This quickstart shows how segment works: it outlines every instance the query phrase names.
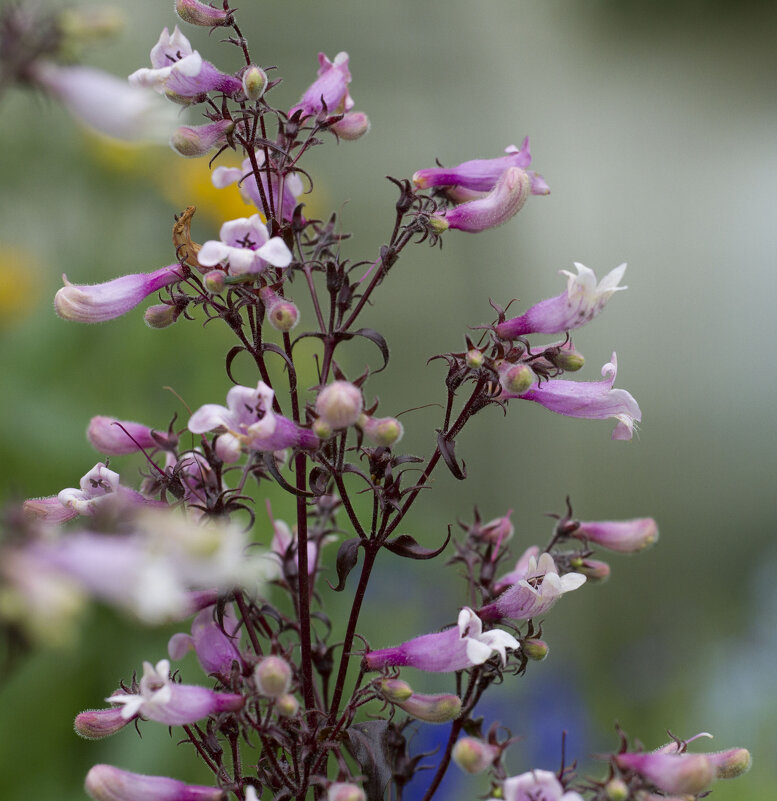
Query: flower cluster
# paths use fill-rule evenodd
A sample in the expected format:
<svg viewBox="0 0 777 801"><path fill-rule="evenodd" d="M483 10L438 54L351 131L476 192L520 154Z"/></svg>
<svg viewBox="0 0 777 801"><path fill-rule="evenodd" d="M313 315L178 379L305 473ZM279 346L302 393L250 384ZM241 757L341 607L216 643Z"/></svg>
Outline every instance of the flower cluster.
<svg viewBox="0 0 777 801"><path fill-rule="evenodd" d="M105 706L78 714L74 727L84 738L107 738L130 724L174 726L213 774L212 785L195 785L98 763L87 773L86 790L95 801L256 801L260 798L359 801L397 798L416 773L432 769L425 800L432 799L452 761L468 774L488 773L491 797L505 801L643 801L705 794L714 779L736 777L750 765L746 749L691 755L679 739L651 754L622 742L603 781L578 777L568 767L509 776L505 764L514 738L497 720L484 732L475 707L488 689L547 657L544 620L563 596L608 577L610 568L595 549L639 553L659 539L655 520L580 521L568 503L545 544L525 543L517 562L508 550L517 533L510 511L484 523L479 515L431 547L402 526L440 466L462 481L467 474L456 453L460 434L483 409L495 405L512 413L515 400L530 400L566 417L615 421L613 439L630 440L642 413L631 393L613 387L617 364L614 352L597 382L563 378L585 365L569 336L601 313L624 277L623 264L598 281L593 271L577 263L564 292L512 318L493 303L496 316L464 350L431 355L446 364L438 421L425 458L400 450L405 425L375 397L369 377L390 365L388 340L362 320L380 286L411 245L486 230L510 221L531 195L548 195L548 183L533 169L528 137L501 156L418 170L412 178L390 179L399 191L388 239L369 259L346 258L338 215L322 220L306 217L304 156L317 145L358 140L370 127L365 113L354 110L348 54L318 55L319 73L289 110L273 105L274 69L255 63L228 0L220 8L195 0L175 0L181 21L221 32L246 62L236 72L223 72L196 51L178 27L164 29L144 65L123 81L62 62L60 23L52 40L32 36L39 18L18 7L2 16L3 37L37 43L28 53L15 44L0 54L4 75L47 92L103 133L132 139L164 123L172 150L187 158L211 156L213 186L242 194L251 212L194 241L194 206L175 217L170 264L95 284L65 284L53 301L60 318L87 324L113 320L153 297L144 321L157 330L197 317L234 335L219 385L178 423L178 412L160 427L100 414L89 422L86 438L103 457L74 487L28 501L12 513L0 555L0 619L31 641L59 641L89 597L148 624L179 622L163 653L142 661L142 675L105 685ZM465 585L460 600L430 633L404 617L400 645L388 646L390 631L365 632L359 617L376 564L384 556L430 561L446 551ZM447 743L439 755L412 753L414 724L449 725ZM357 374L344 353L354 338L368 342L378 361ZM198 683L187 683L171 665L193 650L203 673ZM430 672L439 692L417 693L406 679L409 670ZM330 619L326 600L347 590L351 598L346 620ZM270 497L285 496L295 515L292 525L272 516ZM161 108L201 112L198 124L176 124ZM128 456L144 465L136 487L120 461ZM317 344L313 363L304 361L302 341ZM233 369L237 360L253 376L238 384ZM552 344L530 344L535 334L557 336ZM225 150L242 166L216 163Z"/></svg>

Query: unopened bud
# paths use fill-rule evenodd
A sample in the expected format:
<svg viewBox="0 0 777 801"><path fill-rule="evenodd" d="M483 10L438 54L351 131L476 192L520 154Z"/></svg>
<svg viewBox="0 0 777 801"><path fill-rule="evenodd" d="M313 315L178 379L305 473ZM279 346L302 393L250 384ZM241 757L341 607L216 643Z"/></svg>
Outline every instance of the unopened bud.
<svg viewBox="0 0 777 801"><path fill-rule="evenodd" d="M465 772L471 774L479 774L491 766L499 754L499 748L474 737L462 737L456 743L452 751L452 757L455 763Z"/></svg>
<svg viewBox="0 0 777 801"><path fill-rule="evenodd" d="M436 214L430 217L428 221L428 225L432 232L433 233L438 235L449 229L449 224L443 216Z"/></svg>
<svg viewBox="0 0 777 801"><path fill-rule="evenodd" d="M267 86L268 80L266 73L260 68L254 65L250 65L244 72L242 78L243 90L248 100L254 102L260 99L263 95Z"/></svg>
<svg viewBox="0 0 777 801"><path fill-rule="evenodd" d="M545 641L535 638L523 640L521 645L522 651L527 658L533 661L541 661L545 659L549 652L549 646Z"/></svg>
<svg viewBox="0 0 777 801"><path fill-rule="evenodd" d="M284 717L293 717L297 714L300 705L299 702L295 696L287 693L280 696L276 699L275 705L275 709L279 716Z"/></svg>
<svg viewBox="0 0 777 801"><path fill-rule="evenodd" d="M168 327L174 323L179 315L179 313L175 306L167 304L159 304L148 307L144 313L144 321L151 329L162 329Z"/></svg>
<svg viewBox="0 0 777 801"><path fill-rule="evenodd" d="M174 131L169 142L172 149L182 156L188 158L204 157L215 145L224 144L226 135L234 129L235 123L231 120L220 120L215 122L200 126L181 126Z"/></svg>
<svg viewBox="0 0 777 801"><path fill-rule="evenodd" d="M313 423L311 428L314 434L322 440L330 439L334 432L332 426L322 419L318 418Z"/></svg>
<svg viewBox="0 0 777 801"><path fill-rule="evenodd" d="M196 0L175 0L175 10L179 17L184 21L194 25L213 27L218 26L228 26L232 24L232 12L214 8Z"/></svg>
<svg viewBox="0 0 777 801"><path fill-rule="evenodd" d="M583 367L585 360L582 354L572 350L559 349L557 352L550 354L546 351L546 355L551 363L556 367L566 372L574 372L579 370Z"/></svg>
<svg viewBox="0 0 777 801"><path fill-rule="evenodd" d="M351 112L345 114L342 119L330 126L329 130L335 133L339 138L350 141L358 139L369 131L370 123L367 115L362 112Z"/></svg>
<svg viewBox="0 0 777 801"><path fill-rule="evenodd" d="M265 306L268 321L273 328L283 332L287 332L293 329L297 324L299 320L299 310L293 302L278 295L269 287L264 287L260 290L259 294Z"/></svg>
<svg viewBox="0 0 777 801"><path fill-rule="evenodd" d="M505 392L512 395L521 395L529 389L536 379L535 374L528 365L524 363L513 365L502 365L499 369L499 377L500 383Z"/></svg>
<svg viewBox="0 0 777 801"><path fill-rule="evenodd" d="M320 391L316 400L315 406L320 418L334 429L339 429L347 427L356 423L362 413L363 403L362 394L359 388L349 382L340 380L327 385Z"/></svg>
<svg viewBox="0 0 777 801"><path fill-rule="evenodd" d="M87 710L77 715L74 722L74 728L77 734L86 739L101 739L115 733L131 722L131 718L122 717L123 707L114 707L105 709Z"/></svg>
<svg viewBox="0 0 777 801"><path fill-rule="evenodd" d="M715 768L716 772L716 777L725 779L738 777L750 769L752 762L752 758L750 752L744 748L735 748L724 751L706 754L707 758L711 761Z"/></svg>
<svg viewBox="0 0 777 801"><path fill-rule="evenodd" d="M467 352L465 359L467 366L472 369L477 369L481 367L484 361L484 355L480 350L473 348Z"/></svg>
<svg viewBox="0 0 777 801"><path fill-rule="evenodd" d="M362 414L358 421L358 425L371 440L376 444L380 446L389 447L395 444L402 438L404 431L402 424L395 418L390 417L380 418L375 418Z"/></svg>
<svg viewBox="0 0 777 801"><path fill-rule="evenodd" d="M500 545L513 537L514 533L514 527L510 519L513 510L511 509L503 516L492 520L482 525L475 525L470 531L471 535L477 539L493 545L498 549Z"/></svg>
<svg viewBox="0 0 777 801"><path fill-rule="evenodd" d="M398 679L383 679L380 684L380 690L385 699L393 703L399 703L408 700L413 694L412 687L405 681Z"/></svg>
<svg viewBox="0 0 777 801"><path fill-rule="evenodd" d="M362 788L356 784L340 782L337 782L330 785L327 790L327 801L365 801L366 797Z"/></svg>
<svg viewBox="0 0 777 801"><path fill-rule="evenodd" d="M226 274L221 270L212 270L204 276L204 285L208 291L214 294L219 294L224 290Z"/></svg>
<svg viewBox="0 0 777 801"><path fill-rule="evenodd" d="M215 445L215 450L216 454L221 461L230 464L239 461L242 450L242 444L236 436L227 432L219 435L216 440Z"/></svg>
<svg viewBox="0 0 777 801"><path fill-rule="evenodd" d="M288 663L282 658L275 656L269 656L263 658L256 666L254 672L254 679L260 694L273 698L277 698L287 693L291 683L292 672Z"/></svg>
<svg viewBox="0 0 777 801"><path fill-rule="evenodd" d="M630 794L629 788L623 780L615 778L608 782L604 787L604 791L607 801L627 801Z"/></svg>
<svg viewBox="0 0 777 801"><path fill-rule="evenodd" d="M408 700L396 703L401 709L411 716L429 723L445 723L457 718L461 715L462 701L457 695L450 694L430 695L417 693L412 695Z"/></svg>
<svg viewBox="0 0 777 801"><path fill-rule="evenodd" d="M585 558L587 559L576 559L572 561L571 566L575 572L582 574L591 582L601 582L606 580L610 577L611 570L610 566L605 562L598 560Z"/></svg>

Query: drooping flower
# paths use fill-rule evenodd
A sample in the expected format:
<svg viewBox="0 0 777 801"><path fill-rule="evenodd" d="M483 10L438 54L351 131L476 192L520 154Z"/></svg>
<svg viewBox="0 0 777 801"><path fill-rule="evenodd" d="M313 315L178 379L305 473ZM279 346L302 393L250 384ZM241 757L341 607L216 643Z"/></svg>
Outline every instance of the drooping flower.
<svg viewBox="0 0 777 801"><path fill-rule="evenodd" d="M368 652L363 659L367 669L377 670L387 666L410 666L430 672L449 672L461 670L484 663L495 653L499 653L502 663L506 663L506 648L519 649L519 643L512 635L500 630L483 631L481 618L469 607L464 607L459 614L457 625L440 632L423 635L395 647Z"/></svg>
<svg viewBox="0 0 777 801"><path fill-rule="evenodd" d="M525 171L517 167L509 167L502 174L492 190L483 196L443 211L438 212L431 216L429 223L434 232L440 233L451 228L473 233L480 232L503 224L513 217L523 206L531 190L530 178Z"/></svg>
<svg viewBox="0 0 777 801"><path fill-rule="evenodd" d="M166 777L143 775L130 772L105 764L98 764L91 768L85 780L85 789L94 801L225 801L226 794L221 788L186 784L180 781Z"/></svg>
<svg viewBox="0 0 777 801"><path fill-rule="evenodd" d="M295 173L288 174L282 179L273 173L269 183L266 172L262 169L260 176L264 196L272 203L276 216L280 213L282 219L287 221L291 219L298 202L298 198L303 194L304 186L301 177ZM245 158L240 168L220 166L214 169L210 179L216 188L224 188L234 183L239 183L239 188L245 202L252 204L268 218L272 209L265 207L257 181L252 168L251 159ZM258 166L262 167L265 162L265 153L260 150L254 153Z"/></svg>
<svg viewBox="0 0 777 801"><path fill-rule="evenodd" d="M286 267L292 262L292 254L281 237L270 237L264 224L258 214L247 218L240 218L224 223L220 230L220 241L210 240L203 244L198 254L198 260L204 267L212 267L220 264L228 266L230 275L259 274L270 264L277 267Z"/></svg>
<svg viewBox="0 0 777 801"><path fill-rule="evenodd" d="M123 710L115 707L105 709L87 710L78 714L74 722L74 728L77 733L86 739L101 739L116 733L130 723L130 719L126 718L122 715Z"/></svg>
<svg viewBox="0 0 777 801"><path fill-rule="evenodd" d="M571 534L575 537L586 540L613 551L624 553L633 553L644 549L654 544L658 540L659 534L655 520L650 517L630 520L618 521L582 522Z"/></svg>
<svg viewBox="0 0 777 801"><path fill-rule="evenodd" d="M582 796L573 791L565 791L563 786L555 774L549 771L541 770L534 770L506 779L502 784L502 801L583 801Z"/></svg>
<svg viewBox="0 0 777 801"><path fill-rule="evenodd" d="M620 769L635 772L666 793L695 795L706 790L716 777L716 768L705 754L646 752L642 753L624 753L615 755L614 759Z"/></svg>
<svg viewBox="0 0 777 801"><path fill-rule="evenodd" d="M580 382L561 379L555 379L535 383L529 390L517 396L503 393L502 398L517 397L535 402L556 413L576 418L602 420L610 418L616 419L617 423L611 439L626 440L632 439L634 423L641 421L641 411L636 401L630 393L622 389L612 389L617 372L616 354L612 353L612 361L604 365L602 369L603 380L596 382Z"/></svg>
<svg viewBox="0 0 777 801"><path fill-rule="evenodd" d="M133 274L120 277L104 283L91 285L73 285L63 276L65 286L56 293L54 303L57 314L62 318L84 323L102 322L119 317L135 307L151 294L165 287L182 280L186 277L186 269L179 264L172 264L150 273Z"/></svg>
<svg viewBox="0 0 777 801"><path fill-rule="evenodd" d="M563 594L580 587L586 581L586 577L577 573L570 573L560 576L552 556L547 552L540 555L538 560L533 557L529 558L526 577L511 586L493 602L477 612L484 621L495 621L505 618L524 620L541 615L550 609Z"/></svg>
<svg viewBox="0 0 777 801"><path fill-rule="evenodd" d="M196 411L189 420L187 427L192 433L199 434L223 429L237 439L247 448L258 451L275 451L290 447L314 450L318 445L318 439L312 431L300 427L290 420L274 412L273 405L274 392L261 380L255 389L242 386L234 386L228 391L226 407L214 404L206 404Z"/></svg>
<svg viewBox="0 0 777 801"><path fill-rule="evenodd" d="M225 119L198 126L179 126L172 134L169 141L171 148L181 156L189 158L196 158L206 155L212 148L224 145L227 141L227 136L235 129L235 123L229 119Z"/></svg>
<svg viewBox="0 0 777 801"><path fill-rule="evenodd" d="M550 190L542 177L533 171L527 169L531 163L529 137L525 137L520 148L512 144L504 150L509 155L491 159L476 159L448 168L441 167L418 170L413 176L413 182L421 189L437 187L456 187L468 190L472 193L483 193L491 191L505 171L512 166L526 171L529 176L532 194L548 194ZM475 199L475 194L469 194L465 199Z"/></svg>
<svg viewBox="0 0 777 801"><path fill-rule="evenodd" d="M63 104L74 117L96 131L119 140L134 141L147 141L161 144L167 139L176 119L175 112L154 94L141 87L131 86L121 79L100 70L83 66L66 66L45 62L37 62L31 69L32 80Z"/></svg>
<svg viewBox="0 0 777 801"><path fill-rule="evenodd" d="M240 640L239 631L241 625L236 615L232 604L226 604L221 619L216 618L216 606L209 606L201 610L192 621L191 635L179 633L172 636L168 644L168 653L171 659L176 660L181 659L187 651L193 648L200 664L207 674L229 675L234 661L241 661L238 645Z"/></svg>
<svg viewBox="0 0 777 801"><path fill-rule="evenodd" d="M587 323L600 313L612 295L616 292L628 288L618 285L624 274L627 264L622 264L612 270L597 284L594 272L576 261L577 275L565 270L560 272L568 277L567 290L558 296L543 301L533 306L521 316L504 321L496 326L496 335L503 339L511 339L533 333L553 334L575 329Z"/></svg>
<svg viewBox="0 0 777 801"><path fill-rule="evenodd" d="M215 8L198 0L175 0L175 10L182 20L191 24L210 27L231 25L233 20L233 15L232 11Z"/></svg>
<svg viewBox="0 0 777 801"><path fill-rule="evenodd" d="M242 90L242 82L233 76L222 73L209 62L205 61L176 26L172 34L164 28L157 43L150 52L151 68L140 68L129 76L130 84L151 88L176 102L188 104L210 91L218 91L231 96Z"/></svg>
<svg viewBox="0 0 777 801"><path fill-rule="evenodd" d="M237 711L244 705L244 697L238 694L222 693L194 685L179 684L170 680L170 664L168 660L160 660L155 666L147 661L143 663L143 675L140 680L138 693L118 693L106 699L109 703L122 705L121 715L127 721L139 716L169 725L188 725L208 716Z"/></svg>
<svg viewBox="0 0 777 801"><path fill-rule="evenodd" d="M297 111L301 111L303 116L314 116L326 109L329 116L342 114L351 110L354 104L348 89L348 85L351 81L351 76L348 65L349 57L346 52L339 52L331 62L325 54L321 52L318 56L319 64L318 77L305 92L299 103L289 110L289 116L293 116Z"/></svg>

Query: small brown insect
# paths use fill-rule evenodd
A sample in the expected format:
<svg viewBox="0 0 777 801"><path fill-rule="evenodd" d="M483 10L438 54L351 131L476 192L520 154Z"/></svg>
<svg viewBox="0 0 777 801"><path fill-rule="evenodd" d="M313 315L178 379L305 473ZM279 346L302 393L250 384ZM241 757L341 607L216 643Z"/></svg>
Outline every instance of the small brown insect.
<svg viewBox="0 0 777 801"><path fill-rule="evenodd" d="M172 231L172 238L176 251L177 258L182 262L203 273L207 273L209 268L202 267L196 257L202 246L194 242L191 237L190 227L192 218L196 210L195 206L188 206L182 214L176 216Z"/></svg>

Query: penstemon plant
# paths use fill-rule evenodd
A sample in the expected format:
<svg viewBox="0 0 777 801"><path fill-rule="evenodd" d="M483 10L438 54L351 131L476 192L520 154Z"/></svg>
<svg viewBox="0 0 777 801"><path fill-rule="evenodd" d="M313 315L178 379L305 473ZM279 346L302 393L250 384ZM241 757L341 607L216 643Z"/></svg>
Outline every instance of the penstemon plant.
<svg viewBox="0 0 777 801"><path fill-rule="evenodd" d="M551 191L533 169L528 137L501 156L418 170L411 178L391 178L398 195L387 241L365 260L346 260L339 218L310 219L303 200L314 184L303 164L310 149L328 142L357 140L369 130L368 117L353 106L348 55L318 56L318 75L289 110L272 106L277 73L254 63L234 9L176 0L176 12L185 23L219 30L246 62L234 75L203 59L178 28L164 30L150 53L151 65L133 72L128 85L96 70L60 63L66 31L61 16L46 20L18 5L1 17L3 81L32 85L62 101L80 120L112 136L141 139L166 129L172 148L184 158L208 157L214 186L236 185L255 213L222 223L218 240L195 241L195 207L184 209L172 226L171 264L95 285L66 282L54 300L60 317L85 324L109 321L156 297L143 316L152 329L194 319L228 327L236 341L225 357L224 395L161 428L105 416L93 417L87 434L104 459L84 475L78 487L26 501L22 512L9 514L2 564L4 617L22 630L54 638L59 625L87 596L114 605L150 625L192 619L168 644L166 658L147 661L106 698L109 707L79 713L74 728L85 738L102 738L149 721L181 729L181 738L214 774L209 787L98 764L86 776L86 792L97 801L199 801L324 798L328 801L400 800L415 773L428 771L423 801L433 798L452 762L468 774L484 773L483 792L505 801L645 801L704 797L715 779L736 777L751 764L747 749L692 753L690 736L649 751L622 733L600 779L580 775L562 759L558 770L508 775L509 721L484 723L474 712L491 685L516 678L548 654L541 621L563 595L610 575L596 551L639 552L659 538L655 520L580 521L568 501L543 546L525 543L517 560L506 547L514 534L509 512L486 522L478 514L431 547L400 529L408 513L428 492L433 472L447 468L457 480L467 476L455 449L459 436L479 412L494 405L509 413L525 399L572 418L615 421L612 439L629 440L642 415L635 398L615 384L616 354L593 382L566 378L585 364L570 335L600 314L623 280L624 264L600 278L580 263L567 272L565 290L515 316L493 302L495 320L465 336L462 349L428 356L445 367L440 416L424 457L402 452L403 424L369 395L369 376L389 367L389 341L364 318L408 247L486 230L510 221L530 197ZM407 629L403 643L391 644L359 623L370 580L384 551L416 561L444 557L464 579L466 606L446 611L434 633ZM413 753L411 733L422 724L449 726L446 743L437 755ZM378 366L349 376L341 355L356 338L375 346ZM148 462L138 489L123 484L108 459L138 453ZM294 498L294 525L274 518L266 496L279 489ZM200 124L177 126L156 94L202 113ZM414 691L407 668L440 674L437 695ZM203 673L190 684L170 665L193 649ZM344 626L326 614L334 593L352 593ZM251 360L254 384L242 386L232 376L236 358ZM317 341L312 388L298 378L312 373L297 345ZM106 26L105 18L87 13L80 20L81 32ZM336 584L322 579L328 546L333 556ZM303 320L293 297L308 297L310 317ZM224 152L237 152L241 166L219 165ZM551 344L537 344L535 335L555 337Z"/></svg>

